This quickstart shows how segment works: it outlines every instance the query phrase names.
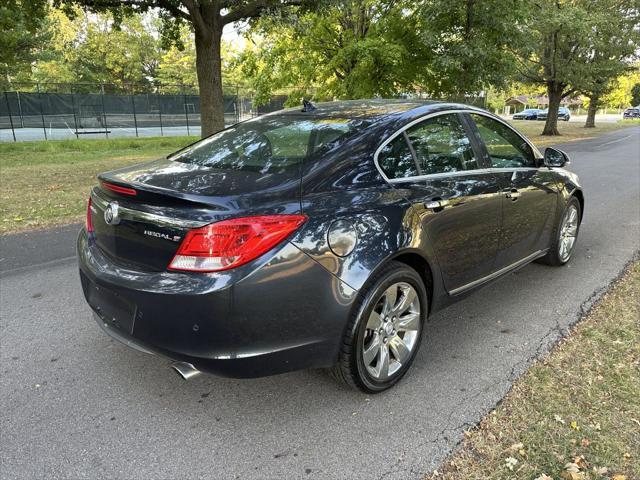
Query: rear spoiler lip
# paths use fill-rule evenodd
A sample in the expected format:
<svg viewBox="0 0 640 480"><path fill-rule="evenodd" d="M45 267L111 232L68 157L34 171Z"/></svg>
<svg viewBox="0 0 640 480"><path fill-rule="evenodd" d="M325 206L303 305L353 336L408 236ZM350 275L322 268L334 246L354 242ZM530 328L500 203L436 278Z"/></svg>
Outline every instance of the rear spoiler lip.
<svg viewBox="0 0 640 480"><path fill-rule="evenodd" d="M227 211L226 205L221 205L220 200L225 197L215 197L191 194L183 193L172 189L145 184L137 182L125 182L116 175L110 175L107 173L102 173L96 177L101 183L104 182L124 188L132 188L137 191L161 195L171 197L206 206L220 208Z"/></svg>
<svg viewBox="0 0 640 480"><path fill-rule="evenodd" d="M249 206L242 206L238 204L238 196L234 195L226 196L222 195L218 196L202 195L184 193L168 188L153 186L136 182L124 182L118 176L107 173L98 174L98 180L127 188L134 188L138 193L138 197L125 195L118 197L125 201L140 201L146 204L143 193L147 193L165 196L186 202L194 208L211 215L211 220L205 223L210 223L217 220L237 216L261 214L281 213L282 201L277 201L270 203L264 199L265 191L254 192L246 195L245 199L251 198L256 201L253 209ZM296 208L287 208L285 213L296 214L302 214L301 198L287 202L290 206L295 203ZM103 195L111 195L115 193L98 185L94 187ZM290 185L298 191L300 187L298 179Z"/></svg>

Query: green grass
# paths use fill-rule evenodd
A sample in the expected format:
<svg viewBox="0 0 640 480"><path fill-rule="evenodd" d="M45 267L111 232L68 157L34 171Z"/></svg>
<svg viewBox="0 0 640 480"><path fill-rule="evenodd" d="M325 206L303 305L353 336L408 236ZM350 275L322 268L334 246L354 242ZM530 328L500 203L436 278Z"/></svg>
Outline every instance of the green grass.
<svg viewBox="0 0 640 480"><path fill-rule="evenodd" d="M618 123L625 126L629 126L640 125L640 118L637 118L633 119L622 119L618 121Z"/></svg>
<svg viewBox="0 0 640 480"><path fill-rule="evenodd" d="M558 122L558 129L561 136L541 136L544 125L544 121L509 121L514 127L529 138L536 146L541 147L573 141L594 138L605 133L635 125L626 121L620 121L616 123L612 123L598 122L596 117L596 128L584 128L583 123L569 122Z"/></svg>
<svg viewBox="0 0 640 480"><path fill-rule="evenodd" d="M197 137L164 137L160 138L92 140L76 140L4 143L0 144L0 234L73 222L82 220L90 188L95 184L98 173L164 156L194 141Z"/></svg>
<svg viewBox="0 0 640 480"><path fill-rule="evenodd" d="M640 478L640 328L640 263L635 263L594 309L544 361L535 364L513 387L502 403L482 421L477 428L466 433L463 445L432 478L449 480L504 479L636 480Z"/></svg>

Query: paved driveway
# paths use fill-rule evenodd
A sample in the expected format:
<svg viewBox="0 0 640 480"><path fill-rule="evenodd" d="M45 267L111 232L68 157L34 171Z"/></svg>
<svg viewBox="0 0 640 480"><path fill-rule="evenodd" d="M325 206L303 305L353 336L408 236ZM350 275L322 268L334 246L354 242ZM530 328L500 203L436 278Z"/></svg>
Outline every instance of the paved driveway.
<svg viewBox="0 0 640 480"><path fill-rule="evenodd" d="M1 239L3 275L0 292L0 394L0 478L323 478L417 478L437 467L470 427L495 406L535 356L547 350L620 272L640 246L640 128L632 128L565 147L574 160L571 168L581 175L586 197L586 210L580 238L571 265L561 269L533 264L433 317L425 339L411 371L395 389L377 396L366 396L343 388L318 371L307 371L254 380L229 380L203 375L186 383L167 368L168 360L135 352L109 339L96 327L82 298L74 261L64 257L72 254L73 228L53 234L29 235Z"/></svg>

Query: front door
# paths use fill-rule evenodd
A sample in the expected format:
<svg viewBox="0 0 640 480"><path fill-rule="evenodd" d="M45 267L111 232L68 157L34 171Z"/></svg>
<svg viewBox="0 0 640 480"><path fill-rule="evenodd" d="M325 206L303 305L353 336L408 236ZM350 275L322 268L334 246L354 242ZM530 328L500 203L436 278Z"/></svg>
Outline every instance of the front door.
<svg viewBox="0 0 640 480"><path fill-rule="evenodd" d="M451 293L457 293L473 282L486 276L493 271L498 245L502 200L498 176L484 166L470 140L461 115L457 113L447 113L429 117L405 130L382 148L378 156L378 164L392 184L401 191L412 204L420 219L422 231L426 236L436 255L446 289Z"/></svg>
<svg viewBox="0 0 640 480"><path fill-rule="evenodd" d="M556 200L556 188L553 175L546 167L537 167L540 163L536 153L525 139L504 123L485 115L473 113L469 115L475 128L475 132L482 144L484 158L491 164L491 169L498 178L503 192L503 205L502 226L495 268L500 269L513 264L548 247L553 227L553 213Z"/></svg>

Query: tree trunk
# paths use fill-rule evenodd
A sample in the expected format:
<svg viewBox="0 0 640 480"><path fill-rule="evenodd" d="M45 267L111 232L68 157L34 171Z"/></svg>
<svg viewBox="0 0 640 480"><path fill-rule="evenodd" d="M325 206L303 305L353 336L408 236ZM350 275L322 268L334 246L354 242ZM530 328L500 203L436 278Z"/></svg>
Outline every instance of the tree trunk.
<svg viewBox="0 0 640 480"><path fill-rule="evenodd" d="M591 95L587 114L587 118L585 124L585 128L595 128L595 118L599 101L599 97L596 95Z"/></svg>
<svg viewBox="0 0 640 480"><path fill-rule="evenodd" d="M556 136L560 134L557 127L559 109L564 88L562 85L555 83L549 83L547 86L548 97L549 101L547 119L543 130L542 135Z"/></svg>
<svg viewBox="0 0 640 480"><path fill-rule="evenodd" d="M224 129L224 106L222 84L221 59L221 43L222 27L215 26L204 30L196 29L195 34L196 60L196 67L199 89L201 120L201 136L205 137Z"/></svg>

